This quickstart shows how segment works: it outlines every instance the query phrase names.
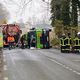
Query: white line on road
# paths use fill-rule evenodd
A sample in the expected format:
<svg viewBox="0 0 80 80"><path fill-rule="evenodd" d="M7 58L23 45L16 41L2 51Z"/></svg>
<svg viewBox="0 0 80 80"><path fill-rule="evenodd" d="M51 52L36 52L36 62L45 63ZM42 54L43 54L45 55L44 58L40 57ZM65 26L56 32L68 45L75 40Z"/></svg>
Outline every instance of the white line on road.
<svg viewBox="0 0 80 80"><path fill-rule="evenodd" d="M72 61L80 62L80 60L74 60Z"/></svg>
<svg viewBox="0 0 80 80"><path fill-rule="evenodd" d="M51 57L47 56L48 55L43 54L45 52L40 51L43 55L47 57L48 57L48 59L59 65L68 70L71 71L76 74L80 76L80 72L79 72L75 70L74 70L66 65L59 62L55 60ZM78 59L77 61L79 61Z"/></svg>
<svg viewBox="0 0 80 80"><path fill-rule="evenodd" d="M6 61L5 57L3 60L4 64Z"/></svg>
<svg viewBox="0 0 80 80"><path fill-rule="evenodd" d="M74 70L72 71L78 75L80 75L80 72L78 72Z"/></svg>
<svg viewBox="0 0 80 80"><path fill-rule="evenodd" d="M4 65L4 70L8 70L7 67L7 65Z"/></svg>
<svg viewBox="0 0 80 80"><path fill-rule="evenodd" d="M71 70L73 69L69 68L70 71L73 71Z"/></svg>
<svg viewBox="0 0 80 80"><path fill-rule="evenodd" d="M71 69L70 68L66 66L65 68L67 69Z"/></svg>
<svg viewBox="0 0 80 80"><path fill-rule="evenodd" d="M78 71L76 74L80 75L80 73Z"/></svg>
<svg viewBox="0 0 80 80"><path fill-rule="evenodd" d="M4 80L8 80L8 77L4 77Z"/></svg>
<svg viewBox="0 0 80 80"><path fill-rule="evenodd" d="M6 56L7 55L3 55L4 59Z"/></svg>
<svg viewBox="0 0 80 80"><path fill-rule="evenodd" d="M77 71L72 69L69 67L53 59L49 58L50 60L63 67L66 68L66 69L71 71L80 76L80 72Z"/></svg>

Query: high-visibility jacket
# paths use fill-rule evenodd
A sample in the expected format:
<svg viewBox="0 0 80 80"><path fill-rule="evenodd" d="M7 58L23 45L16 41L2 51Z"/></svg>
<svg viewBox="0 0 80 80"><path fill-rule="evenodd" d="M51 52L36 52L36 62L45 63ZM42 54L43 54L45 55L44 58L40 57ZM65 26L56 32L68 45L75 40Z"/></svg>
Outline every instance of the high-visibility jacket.
<svg viewBox="0 0 80 80"><path fill-rule="evenodd" d="M74 45L76 46L80 46L80 39L77 37L74 39L75 43Z"/></svg>
<svg viewBox="0 0 80 80"><path fill-rule="evenodd" d="M71 43L71 38L67 38L67 36L65 39L61 38L60 41L60 45L63 46L69 45L70 47Z"/></svg>
<svg viewBox="0 0 80 80"><path fill-rule="evenodd" d="M9 36L7 39L8 42L14 42L15 40L13 36Z"/></svg>

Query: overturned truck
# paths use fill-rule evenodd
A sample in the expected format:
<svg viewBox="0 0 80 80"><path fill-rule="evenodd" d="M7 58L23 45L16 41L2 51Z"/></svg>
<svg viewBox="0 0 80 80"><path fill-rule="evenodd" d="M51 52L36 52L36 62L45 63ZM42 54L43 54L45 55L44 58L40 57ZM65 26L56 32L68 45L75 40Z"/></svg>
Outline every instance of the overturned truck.
<svg viewBox="0 0 80 80"><path fill-rule="evenodd" d="M39 49L49 49L51 47L50 42L50 38L49 34L51 30L49 29L38 29L32 28L34 29L29 29L31 30L27 33L23 35L25 39L27 48L33 47L34 46ZM32 44L33 43L35 44Z"/></svg>

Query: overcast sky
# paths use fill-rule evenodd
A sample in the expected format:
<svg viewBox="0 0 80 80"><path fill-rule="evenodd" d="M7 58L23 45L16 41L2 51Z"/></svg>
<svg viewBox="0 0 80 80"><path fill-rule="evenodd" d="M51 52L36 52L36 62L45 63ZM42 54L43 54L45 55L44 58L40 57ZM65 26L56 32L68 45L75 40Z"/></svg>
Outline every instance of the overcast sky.
<svg viewBox="0 0 80 80"><path fill-rule="evenodd" d="M30 3L29 1L31 0L1 0L0 1L5 7L6 7L10 14L10 18L9 22L11 23L12 22L16 22L21 21L21 20L25 22L30 21L36 22L43 21L45 19L49 19L50 15L49 11L47 10L48 8L46 7L48 7L46 3L45 3L41 0L32 0ZM26 6L22 9L24 2L22 1L25 1L25 3L29 2L28 4L26 5L24 5ZM49 0L45 0L47 1Z"/></svg>

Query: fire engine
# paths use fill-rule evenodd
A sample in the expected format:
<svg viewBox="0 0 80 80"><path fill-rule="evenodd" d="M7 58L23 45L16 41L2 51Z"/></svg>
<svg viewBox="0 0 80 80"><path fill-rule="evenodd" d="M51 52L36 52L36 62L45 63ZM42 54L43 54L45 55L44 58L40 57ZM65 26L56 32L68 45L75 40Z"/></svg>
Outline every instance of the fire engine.
<svg viewBox="0 0 80 80"><path fill-rule="evenodd" d="M3 42L4 46L8 46L8 42L7 39L8 35L10 35L14 36L15 40L15 43L16 45L20 37L20 31L21 31L19 26L15 24L2 24L4 25L0 25L1 28L2 26L3 31L2 29L3 35Z"/></svg>

